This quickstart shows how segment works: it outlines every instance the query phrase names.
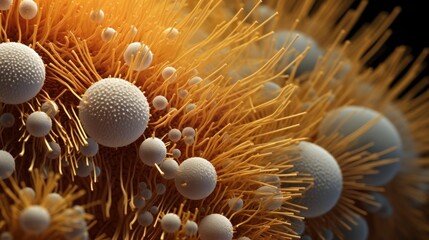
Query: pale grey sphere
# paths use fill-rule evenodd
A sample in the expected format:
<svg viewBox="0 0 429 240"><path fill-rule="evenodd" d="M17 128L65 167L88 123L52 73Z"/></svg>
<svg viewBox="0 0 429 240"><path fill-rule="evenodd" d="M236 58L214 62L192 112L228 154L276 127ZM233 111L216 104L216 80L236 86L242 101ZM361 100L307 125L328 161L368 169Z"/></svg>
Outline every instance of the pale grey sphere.
<svg viewBox="0 0 429 240"><path fill-rule="evenodd" d="M51 221L51 217L47 209L37 205L33 205L26 208L20 213L19 220L20 225L21 229L23 229L25 233L32 234L36 234L41 233L46 230L47 230L50 225Z"/></svg>
<svg viewBox="0 0 429 240"><path fill-rule="evenodd" d="M52 128L52 121L50 117L44 112L40 111L36 111L36 112L31 113L28 117L26 121L26 128L27 130L30 134L31 135L35 137L44 137L49 134Z"/></svg>
<svg viewBox="0 0 429 240"><path fill-rule="evenodd" d="M13 157L9 152L2 150L0 150L0 178L5 179L12 175L15 170L15 161Z"/></svg>
<svg viewBox="0 0 429 240"><path fill-rule="evenodd" d="M202 219L200 223L199 222L199 227L198 231L200 235L200 240L231 240L233 237L233 227L229 219L224 216L220 214L210 214Z"/></svg>
<svg viewBox="0 0 429 240"><path fill-rule="evenodd" d="M367 239L369 234L369 230L368 225L365 219L360 216L355 216L354 219L357 223L357 225L353 225L352 223L349 224L351 228L351 231L345 230L343 230L344 238L344 239L351 240L365 240Z"/></svg>

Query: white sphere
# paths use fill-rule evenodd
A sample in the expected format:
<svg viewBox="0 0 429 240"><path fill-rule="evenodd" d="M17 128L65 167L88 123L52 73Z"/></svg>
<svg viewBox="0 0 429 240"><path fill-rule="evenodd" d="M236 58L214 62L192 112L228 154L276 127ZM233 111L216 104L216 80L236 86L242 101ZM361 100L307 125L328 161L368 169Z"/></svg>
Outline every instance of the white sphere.
<svg viewBox="0 0 429 240"><path fill-rule="evenodd" d="M167 213L169 214L164 215L162 219L161 220L161 227L163 230L164 231L168 233L174 233L178 231L181 225L181 220L178 215L177 215L173 213Z"/></svg>
<svg viewBox="0 0 429 240"><path fill-rule="evenodd" d="M232 198L228 200L228 204L231 210L232 209L233 211L237 211L241 209L242 209L242 208L244 204L242 199L240 198L235 198L237 197L233 198Z"/></svg>
<svg viewBox="0 0 429 240"><path fill-rule="evenodd" d="M338 133L343 136L347 136L364 126L371 121L381 116L381 114L368 108L357 106L346 106L328 113L319 126L319 136L327 136ZM352 150L371 143L374 144L365 150L371 153L377 153L396 146L395 150L381 156L379 159L401 159L402 155L402 143L400 135L392 123L386 117L382 117L363 134L358 137L355 142L348 147L348 150ZM392 180L400 169L400 162L399 161L374 168L379 172L377 174L365 175L363 180L366 184L374 186L383 186ZM374 160L374 163L380 160Z"/></svg>
<svg viewBox="0 0 429 240"><path fill-rule="evenodd" d="M153 166L156 164L161 164L162 162L166 157L167 151L166 147L164 143L161 139L157 138L152 138L152 137L144 140L141 144L139 150L139 156L142 162L147 165L149 166Z"/></svg>
<svg viewBox="0 0 429 240"><path fill-rule="evenodd" d="M193 157L187 159L181 163L178 170L176 174L175 181L176 188L180 194L189 199L194 200L200 200L210 195L214 190L216 186L217 180L217 175L216 170L212 164L207 160L203 158L197 157Z"/></svg>
<svg viewBox="0 0 429 240"><path fill-rule="evenodd" d="M0 102L8 104L20 104L26 102L36 96L42 88L45 80L45 66L40 56L31 48L23 44L14 42L7 42L3 43L0 43Z"/></svg>
<svg viewBox="0 0 429 240"><path fill-rule="evenodd" d="M191 127L185 127L182 131L182 135L186 137L195 137L196 133L195 129Z"/></svg>
<svg viewBox="0 0 429 240"><path fill-rule="evenodd" d="M177 159L178 158L181 156L181 152L180 149L173 149L172 152L173 157Z"/></svg>
<svg viewBox="0 0 429 240"><path fill-rule="evenodd" d="M344 239L351 240L365 240L367 239L369 234L369 230L368 225L365 219L360 216L355 216L354 219L357 223L357 225L353 225L352 223L349 224L351 228L351 231L345 230L343 230L344 238Z"/></svg>
<svg viewBox="0 0 429 240"><path fill-rule="evenodd" d="M177 29L173 27L170 27L166 28L163 32L163 34L168 38L166 39L172 40L177 38L179 34L179 33L178 29Z"/></svg>
<svg viewBox="0 0 429 240"><path fill-rule="evenodd" d="M202 80L202 78L198 76L196 76L192 78L188 83L189 86L192 86L201 82Z"/></svg>
<svg viewBox="0 0 429 240"><path fill-rule="evenodd" d="M177 77L176 70L174 67L169 66L165 68L164 68L162 72L162 76L164 80L175 81Z"/></svg>
<svg viewBox="0 0 429 240"><path fill-rule="evenodd" d="M20 213L19 220L20 226L24 231L26 233L33 234L37 234L41 233L47 229L50 225L51 221L51 217L48 211L44 208L40 206L36 205L33 205L26 208Z"/></svg>
<svg viewBox="0 0 429 240"><path fill-rule="evenodd" d="M80 150L81 154L87 157L93 157L97 154L99 150L99 146L97 142L93 141L95 140L91 138L89 138L85 140L89 143L88 144L87 146L80 146Z"/></svg>
<svg viewBox="0 0 429 240"><path fill-rule="evenodd" d="M263 101L267 102L274 99L279 95L281 91L281 87L277 84L273 82L266 82L265 84L264 82L262 89L261 88L261 93Z"/></svg>
<svg viewBox="0 0 429 240"><path fill-rule="evenodd" d="M168 134L169 139L173 142L177 142L181 139L182 135L179 129L171 129Z"/></svg>
<svg viewBox="0 0 429 240"><path fill-rule="evenodd" d="M201 240L231 240L233 237L233 227L229 219L222 215L218 214L211 214L203 218L199 225L199 232Z"/></svg>
<svg viewBox="0 0 429 240"><path fill-rule="evenodd" d="M186 236L196 236L196 235L198 232L198 224L196 222L189 220L188 219L183 228Z"/></svg>
<svg viewBox="0 0 429 240"><path fill-rule="evenodd" d="M62 203L64 200L64 199L60 194L56 193L49 193L46 198L47 203L46 204L47 206L51 206Z"/></svg>
<svg viewBox="0 0 429 240"><path fill-rule="evenodd" d="M138 217L138 223L142 226L146 227L152 224L154 219L153 215L149 212L147 211L143 211L145 212L140 213Z"/></svg>
<svg viewBox="0 0 429 240"><path fill-rule="evenodd" d="M136 208L143 208L146 204L145 198L144 200L143 197L139 195L137 195L136 197L135 195L133 202Z"/></svg>
<svg viewBox="0 0 429 240"><path fill-rule="evenodd" d="M49 134L49 133L52 128L52 121L50 117L44 112L40 111L36 111L36 112L31 113L28 117L26 121L26 128L27 130L30 134L31 135L35 137L44 137Z"/></svg>
<svg viewBox="0 0 429 240"><path fill-rule="evenodd" d="M33 188L29 187L25 187L20 190L20 191L23 195L26 198L31 201L35 199L36 194Z"/></svg>
<svg viewBox="0 0 429 240"><path fill-rule="evenodd" d="M44 102L41 107L41 111L45 112L49 117L54 118L57 114L59 112L59 108L57 104L54 102L49 100L45 102Z"/></svg>
<svg viewBox="0 0 429 240"><path fill-rule="evenodd" d="M99 144L109 147L119 147L128 145L132 143L140 137L146 129L149 119L149 105L146 98L139 88L129 82L122 79L114 78L107 78L99 81L92 85L85 93L83 99L80 103L79 108L79 117L86 132Z"/></svg>
<svg viewBox="0 0 429 240"><path fill-rule="evenodd" d="M151 65L153 58L153 54L148 46L139 42L134 42L130 44L129 44L127 48L124 53L124 60L127 65L132 65L133 63L133 70L136 71L141 71L146 69Z"/></svg>
<svg viewBox="0 0 429 240"><path fill-rule="evenodd" d="M4 11L9 10L13 2L13 0L0 0L0 11Z"/></svg>
<svg viewBox="0 0 429 240"><path fill-rule="evenodd" d="M164 174L162 177L166 179L171 179L175 178L177 171L179 167L178 163L175 160L171 159L165 159L160 166L161 170L165 173Z"/></svg>
<svg viewBox="0 0 429 240"><path fill-rule="evenodd" d="M100 10L92 10L90 13L90 19L95 22L100 23L103 21L104 17L105 14L104 14L103 10L99 9Z"/></svg>
<svg viewBox="0 0 429 240"><path fill-rule="evenodd" d="M108 27L104 29L103 30L101 34L101 37L104 42L107 42L111 40L115 37L116 33L117 33L116 30L110 27Z"/></svg>
<svg viewBox="0 0 429 240"><path fill-rule="evenodd" d="M279 49L284 46L287 47L293 40L298 34L299 36L296 40L291 47L293 50L292 54L286 54L283 60L281 67L285 67L307 48L307 46L310 46L310 49L299 65L297 70L297 74L300 75L306 72L312 71L316 65L318 58L323 55L323 50L319 46L315 40L303 33L298 31L289 31L284 30L278 31L273 35L276 41L276 48ZM292 68L287 71L291 72ZM287 40L286 44L283 43Z"/></svg>
<svg viewBox="0 0 429 240"><path fill-rule="evenodd" d="M166 108L168 104L168 99L163 96L162 96L159 95L155 97L152 102L153 105L156 110L162 110Z"/></svg>
<svg viewBox="0 0 429 240"><path fill-rule="evenodd" d="M0 150L0 178L5 179L12 175L12 174L15 170L15 161L13 157L9 152L2 150Z"/></svg>
<svg viewBox="0 0 429 240"><path fill-rule="evenodd" d="M317 145L309 142L302 141L298 146L299 153L302 158L297 160L292 163L294 166L293 170L302 173L310 174L313 179L314 177L314 185L305 192L302 197L295 200L298 204L308 208L308 210L302 210L301 215L307 218L311 218L320 216L328 212L335 206L341 195L343 181L341 170L336 160L329 152Z"/></svg>
<svg viewBox="0 0 429 240"><path fill-rule="evenodd" d="M282 193L281 193L277 187L271 186L263 186L258 188L255 192L257 196L263 199L263 206L264 206L269 210L275 210L280 208L284 202Z"/></svg>
<svg viewBox="0 0 429 240"><path fill-rule="evenodd" d="M49 145L52 150L51 152L47 152L46 156L47 158L52 160L53 159L57 159L61 154L61 147L58 143L54 142L48 142Z"/></svg>
<svg viewBox="0 0 429 240"><path fill-rule="evenodd" d="M15 122L15 118L13 114L9 113L4 113L0 115L0 126L5 128L9 128L13 126Z"/></svg>
<svg viewBox="0 0 429 240"><path fill-rule="evenodd" d="M154 215L158 214L159 210L160 209L156 206L153 206L150 208L150 212Z"/></svg>
<svg viewBox="0 0 429 240"><path fill-rule="evenodd" d="M37 3L32 0L22 0L19 5L19 13L21 17L27 20L33 19L37 14L38 12L38 8Z"/></svg>

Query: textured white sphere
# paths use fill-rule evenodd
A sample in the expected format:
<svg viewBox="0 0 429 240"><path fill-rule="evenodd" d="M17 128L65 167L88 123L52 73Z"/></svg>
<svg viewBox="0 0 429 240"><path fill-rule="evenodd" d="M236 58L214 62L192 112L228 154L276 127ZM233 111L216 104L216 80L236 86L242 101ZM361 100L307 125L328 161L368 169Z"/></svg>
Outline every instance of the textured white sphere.
<svg viewBox="0 0 429 240"><path fill-rule="evenodd" d="M343 136L347 136L353 133L371 121L381 116L381 114L371 109L358 106L346 106L328 113L319 126L319 136L323 135L327 136L338 133ZM371 153L377 153L393 147L397 149L381 156L380 159L402 159L402 144L401 137L392 123L386 117L382 117L363 134L357 138L355 143L347 149L352 150L371 143L374 144L365 150ZM379 171L377 174L365 175L363 181L368 184L374 186L381 186L386 184L392 180L400 169L400 162L398 161L393 163L374 168Z"/></svg>
<svg viewBox="0 0 429 240"><path fill-rule="evenodd" d="M12 174L15 170L15 161L13 157L9 152L2 150L0 150L0 177L3 179L5 179L12 175Z"/></svg>
<svg viewBox="0 0 429 240"><path fill-rule="evenodd" d="M308 210L302 210L301 215L307 218L311 218L320 216L328 212L335 206L341 195L343 181L341 170L336 160L331 154L321 147L312 143L303 141L298 145L299 153L302 158L293 162L294 168L292 168L300 173L305 173L310 174L313 179L314 177L314 185L305 192L302 197L296 199L296 203L297 203L308 208Z"/></svg>
<svg viewBox="0 0 429 240"><path fill-rule="evenodd" d="M210 195L214 190L216 186L217 180L217 175L216 170L212 164L207 160L203 158L197 157L193 157L187 159L181 163L178 170L176 174L175 181L176 188L180 194L189 199L194 200L200 200Z"/></svg>
<svg viewBox="0 0 429 240"><path fill-rule="evenodd" d="M155 137L156 138L148 138L143 141L140 146L139 151L139 156L142 162L147 165L149 166L153 166L156 164L161 164L164 159L166 158L167 150L164 142L160 139Z"/></svg>
<svg viewBox="0 0 429 240"><path fill-rule="evenodd" d="M8 104L20 104L26 102L36 96L43 86L45 79L45 66L40 56L31 48L23 44L14 42L7 42L3 43L0 43L0 102Z"/></svg>
<svg viewBox="0 0 429 240"><path fill-rule="evenodd" d="M32 0L22 0L19 5L19 12L21 17L27 20L33 19L37 14L38 12L38 8L37 3Z"/></svg>
<svg viewBox="0 0 429 240"><path fill-rule="evenodd" d="M199 225L199 232L201 240L231 240L233 237L233 227L229 219L222 215L218 214L210 214L202 219Z"/></svg>
<svg viewBox="0 0 429 240"><path fill-rule="evenodd" d="M13 0L0 0L0 11L4 11L9 10L9 9L11 6L13 2Z"/></svg>
<svg viewBox="0 0 429 240"><path fill-rule="evenodd" d="M175 160L171 159L165 159L160 166L161 170L165 173L164 174L162 177L166 179L171 179L175 178L177 171L179 167L178 163Z"/></svg>
<svg viewBox="0 0 429 240"><path fill-rule="evenodd" d="M98 143L93 140L95 139L89 138L87 139L88 145L86 146L80 146L80 150L81 154L87 157L91 157L95 156L98 152L99 151L99 147Z"/></svg>
<svg viewBox="0 0 429 240"><path fill-rule="evenodd" d="M24 231L25 232L31 234L36 234L41 233L46 230L49 226L51 222L51 217L48 211L44 208L35 204L24 209L21 213L19 217L19 220L20 226Z"/></svg>
<svg viewBox="0 0 429 240"><path fill-rule="evenodd" d="M43 137L47 135L48 135L52 127L52 121L50 117L44 112L40 111L36 111L36 112L31 113L28 117L26 121L26 128L27 130L30 134L31 135L35 137Z"/></svg>
<svg viewBox="0 0 429 240"><path fill-rule="evenodd" d="M174 233L178 231L181 225L181 220L178 215L177 215L173 213L167 213L169 214L164 215L162 219L161 220L161 227L163 230L164 231L168 233Z"/></svg>
<svg viewBox="0 0 429 240"><path fill-rule="evenodd" d="M198 232L198 224L196 222L189 220L188 219L183 228L186 235L189 236L195 236Z"/></svg>
<svg viewBox="0 0 429 240"><path fill-rule="evenodd" d="M278 31L273 35L276 40L276 48L279 49L284 46L288 46L298 34L299 36L296 40L291 47L294 51L293 54L287 54L282 62L282 67L284 67L288 64L300 54L310 45L310 49L302 60L297 70L297 74L300 75L306 72L313 70L317 62L319 57L323 55L323 51L315 40L305 34L301 32L295 31L290 31L285 30L281 31ZM289 69L288 72L289 72L293 69ZM286 45L284 44L287 39Z"/></svg>
<svg viewBox="0 0 429 240"><path fill-rule="evenodd" d="M351 231L345 230L343 230L344 238L344 239L351 240L365 240L367 239L369 234L369 230L368 225L365 219L360 216L354 216L354 219L357 223L357 225L349 224L351 228Z"/></svg>
<svg viewBox="0 0 429 240"><path fill-rule="evenodd" d="M106 78L97 82L87 89L79 106L79 117L86 132L99 144L109 147L119 147L129 145L140 137L146 129L149 119L149 105L145 96L136 86L125 80L116 78Z"/></svg>
<svg viewBox="0 0 429 240"><path fill-rule="evenodd" d="M151 65L153 58L153 54L148 46L139 42L134 42L130 44L129 44L127 48L124 53L124 60L127 65L129 65L133 64L133 70L137 71L141 71L146 69Z"/></svg>

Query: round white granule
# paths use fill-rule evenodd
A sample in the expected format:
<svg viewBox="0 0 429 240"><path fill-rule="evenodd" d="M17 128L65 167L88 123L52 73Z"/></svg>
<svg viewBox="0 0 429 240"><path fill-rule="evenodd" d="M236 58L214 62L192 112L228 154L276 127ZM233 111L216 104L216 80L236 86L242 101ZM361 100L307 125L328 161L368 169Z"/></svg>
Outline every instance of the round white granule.
<svg viewBox="0 0 429 240"><path fill-rule="evenodd" d="M237 197L233 198L232 198L228 200L228 204L230 208L234 211L238 211L238 210L242 209L242 208L244 204L242 199L240 198L235 198Z"/></svg>
<svg viewBox="0 0 429 240"><path fill-rule="evenodd" d="M141 144L139 150L139 156L141 161L145 164L149 166L153 166L156 164L160 164L166 157L167 151L166 147L164 143L161 139L157 138L146 138Z"/></svg>
<svg viewBox="0 0 429 240"><path fill-rule="evenodd" d="M201 82L202 82L202 78L197 76L193 77L188 83L189 86L192 86L197 84Z"/></svg>
<svg viewBox="0 0 429 240"><path fill-rule="evenodd" d="M189 220L188 219L183 228L184 231L186 236L196 236L198 232L198 224L196 222Z"/></svg>
<svg viewBox="0 0 429 240"><path fill-rule="evenodd" d="M5 11L9 10L13 2L13 0L0 0L0 11Z"/></svg>
<svg viewBox="0 0 429 240"><path fill-rule="evenodd" d="M154 215L158 214L159 210L157 206L153 206L150 208L150 212Z"/></svg>
<svg viewBox="0 0 429 240"><path fill-rule="evenodd" d="M79 149L82 155L83 155L86 157L93 157L97 154L99 150L99 146L97 142L93 141L95 140L91 138L86 139L86 140L88 144L87 146L80 146L80 149Z"/></svg>
<svg viewBox="0 0 429 240"><path fill-rule="evenodd" d="M49 226L51 222L51 217L48 211L44 208L40 206L36 205L33 205L26 208L20 213L19 217L19 221L21 229L26 233L31 234L38 234L44 232Z"/></svg>
<svg viewBox="0 0 429 240"><path fill-rule="evenodd" d="M135 196L134 197L133 202L136 208L143 208L146 204L146 203L145 199L141 198L143 197L139 195Z"/></svg>
<svg viewBox="0 0 429 240"><path fill-rule="evenodd" d="M185 144L188 145L192 145L193 144L195 140L194 137L185 137L184 140Z"/></svg>
<svg viewBox="0 0 429 240"><path fill-rule="evenodd" d="M41 111L45 112L49 117L54 118L57 114L59 112L59 108L57 104L53 101L47 100L49 101L44 102L41 107Z"/></svg>
<svg viewBox="0 0 429 240"><path fill-rule="evenodd" d="M181 156L181 150L179 149L173 149L172 152L173 157L177 159L178 158Z"/></svg>
<svg viewBox="0 0 429 240"><path fill-rule="evenodd" d="M161 163L160 167L164 174L164 175L161 176L166 179L171 179L175 178L177 171L179 167L178 163L175 160L171 159L166 159Z"/></svg>
<svg viewBox="0 0 429 240"><path fill-rule="evenodd" d="M12 174L15 170L15 161L13 157L9 152L2 150L0 150L0 178L5 179L12 175Z"/></svg>
<svg viewBox="0 0 429 240"><path fill-rule="evenodd" d="M161 227L163 230L164 231L168 233L174 233L178 231L181 225L181 220L178 215L177 215L173 213L167 213L169 214L164 215L162 219L161 220Z"/></svg>
<svg viewBox="0 0 429 240"><path fill-rule="evenodd" d="M227 240L231 240L233 237L233 227L229 219L222 215L218 214L211 214L201 219L203 220L199 223L199 227L198 231L200 235L200 240L220 240L218 239Z"/></svg>
<svg viewBox="0 0 429 240"><path fill-rule="evenodd" d="M176 80L177 76L176 72L177 70L173 67L169 66L165 68L164 68L161 74L163 79L166 80L172 81L171 82Z"/></svg>
<svg viewBox="0 0 429 240"><path fill-rule="evenodd" d="M185 113L187 113L195 109L196 108L196 104L191 103L191 104L186 105L185 109Z"/></svg>
<svg viewBox="0 0 429 240"><path fill-rule="evenodd" d="M49 193L46 197L46 205L51 207L52 206L59 204L65 201L64 200L64 199L60 194L56 193Z"/></svg>
<svg viewBox="0 0 429 240"><path fill-rule="evenodd" d="M26 121L26 128L27 130L30 134L31 135L35 137L44 137L50 133L52 126L52 121L50 117L44 112L38 111L35 112L31 113L28 117Z"/></svg>
<svg viewBox="0 0 429 240"><path fill-rule="evenodd" d="M4 113L0 115L0 126L5 128L9 128L13 126L15 122L15 118L13 114L9 113Z"/></svg>
<svg viewBox="0 0 429 240"><path fill-rule="evenodd" d="M93 138L98 144L109 147L120 147L128 145L132 143L140 137L144 132L148 124L149 118L149 105L145 96L136 86L125 80L116 78L106 78L97 82L87 89L79 106L79 118L85 130L91 138Z"/></svg>
<svg viewBox="0 0 429 240"><path fill-rule="evenodd" d="M182 135L179 129L171 129L168 134L168 138L173 142L177 142L181 139Z"/></svg>
<svg viewBox="0 0 429 240"><path fill-rule="evenodd" d="M179 33L178 29L177 29L173 27L170 27L166 28L163 32L163 34L168 38L166 39L172 40L177 38L179 34Z"/></svg>
<svg viewBox="0 0 429 240"><path fill-rule="evenodd" d="M76 170L76 175L78 175L80 177L88 177L93 171L93 166L94 168L92 161L88 161L88 166L85 160L80 160L78 163Z"/></svg>
<svg viewBox="0 0 429 240"><path fill-rule="evenodd" d="M153 105L156 110L162 110L166 108L168 104L168 99L163 96L159 95L155 97L152 102Z"/></svg>
<svg viewBox="0 0 429 240"><path fill-rule="evenodd" d="M186 137L195 137L196 133L195 129L191 127L185 127L182 131L182 135Z"/></svg>
<svg viewBox="0 0 429 240"><path fill-rule="evenodd" d="M180 91L179 89L178 96L181 100L182 99L186 98L186 96L187 96L189 92L185 89L181 89Z"/></svg>
<svg viewBox="0 0 429 240"><path fill-rule="evenodd" d="M37 3L32 0L22 0L19 5L19 13L21 17L27 20L31 20L32 19L36 16L38 12L38 8Z"/></svg>
<svg viewBox="0 0 429 240"><path fill-rule="evenodd" d="M110 27L108 27L104 29L103 30L101 34L101 37L104 42L107 42L111 40L115 37L116 33L117 33L116 30Z"/></svg>
<svg viewBox="0 0 429 240"><path fill-rule="evenodd" d="M141 197L142 197L146 200L150 200L152 198L152 194L153 195L151 190L149 189L143 189L141 192Z"/></svg>
<svg viewBox="0 0 429 240"><path fill-rule="evenodd" d="M95 22L100 23L103 21L104 17L105 14L104 14L103 10L99 9L100 10L92 10L90 13L90 19Z"/></svg>
<svg viewBox="0 0 429 240"><path fill-rule="evenodd" d="M212 164L207 160L203 158L197 157L193 157L187 159L181 163L177 171L175 179L175 184L176 188L180 194L189 199L194 200L200 200L210 195L214 190L216 186L217 182L217 175L216 170Z"/></svg>
<svg viewBox="0 0 429 240"><path fill-rule="evenodd" d="M52 160L53 159L57 159L61 154L61 147L58 143L54 142L48 142L49 145L52 150L51 152L47 151L46 156L47 158Z"/></svg>
<svg viewBox="0 0 429 240"><path fill-rule="evenodd" d="M146 69L151 65L153 58L153 54L148 46L139 42L134 42L130 44L129 44L124 53L124 60L127 65L133 65L133 70L136 71L141 71Z"/></svg>
<svg viewBox="0 0 429 240"><path fill-rule="evenodd" d="M29 200L32 201L35 199L36 194L33 188L29 187L25 187L20 190L20 191L23 196Z"/></svg>
<svg viewBox="0 0 429 240"><path fill-rule="evenodd" d="M154 219L152 214L146 210L138 215L138 223L142 226L146 227L152 224Z"/></svg>
<svg viewBox="0 0 429 240"><path fill-rule="evenodd" d="M36 96L42 88L45 80L45 66L40 56L31 48L23 44L14 42L6 42L4 43L0 43L0 102L8 104L20 104L28 101Z"/></svg>

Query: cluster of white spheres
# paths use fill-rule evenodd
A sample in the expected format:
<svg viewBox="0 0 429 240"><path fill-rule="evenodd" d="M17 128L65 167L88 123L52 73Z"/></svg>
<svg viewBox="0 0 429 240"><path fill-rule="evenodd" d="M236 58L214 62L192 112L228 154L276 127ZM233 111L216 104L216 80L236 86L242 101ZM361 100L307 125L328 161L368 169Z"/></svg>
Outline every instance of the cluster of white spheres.
<svg viewBox="0 0 429 240"><path fill-rule="evenodd" d="M40 111L36 111L36 112L31 113L28 117L25 124L26 128L30 135L31 135L35 137L44 137L49 134L50 131L52 127L52 121L50 117L44 112Z"/></svg>
<svg viewBox="0 0 429 240"><path fill-rule="evenodd" d="M130 66L133 65L133 70L136 71L142 71L146 69L151 65L153 58L153 54L148 46L139 42L134 42L130 44L129 44L126 49L123 56L124 56L124 60L126 64Z"/></svg>
<svg viewBox="0 0 429 240"><path fill-rule="evenodd" d="M164 231L168 233L174 233L178 231L181 225L181 220L178 215L177 215L173 213L168 213L162 217L161 222L161 227L163 230Z"/></svg>
<svg viewBox="0 0 429 240"><path fill-rule="evenodd" d="M98 144L109 147L120 147L128 145L134 142L142 135L146 128L149 120L149 105L145 96L135 85L125 80L117 78L106 78L95 83L87 89L79 106L79 118L85 130L91 138L93 138Z"/></svg>
<svg viewBox="0 0 429 240"><path fill-rule="evenodd" d="M2 150L0 150L0 177L1 179L5 179L12 175L12 174L15 170L15 161L13 157L9 152Z"/></svg>
<svg viewBox="0 0 429 240"><path fill-rule="evenodd" d="M216 186L217 182L217 175L216 170L212 164L207 160L203 158L199 157L191 157L182 162L179 167L176 173L175 182L176 188L181 195L189 199L194 200L200 200L210 195L214 190Z"/></svg>
<svg viewBox="0 0 429 240"><path fill-rule="evenodd" d="M149 166L153 166L161 164L166 157L167 151L165 144L161 139L155 137L151 137L144 140L141 144L139 148L139 155L140 159L144 164Z"/></svg>
<svg viewBox="0 0 429 240"><path fill-rule="evenodd" d="M319 46L316 41L302 32L294 31L280 30L282 31L277 31L274 35L276 42L276 48L279 49L284 46L288 46L293 40L297 35L298 37L291 47L296 51L295 54L288 54L284 62L288 64L300 54L309 46L310 48L306 55L302 60L297 70L297 74L300 75L306 72L312 71L316 65L319 57L323 55L323 50Z"/></svg>
<svg viewBox="0 0 429 240"><path fill-rule="evenodd" d="M42 88L45 80L45 66L40 56L31 48L23 44L14 42L6 42L4 43L0 43L0 102L8 104L20 104L28 101L36 96Z"/></svg>
<svg viewBox="0 0 429 240"><path fill-rule="evenodd" d="M200 235L200 240L229 240L233 238L233 227L229 219L224 216L220 214L211 214L204 217L199 224L199 228L198 231Z"/></svg>
<svg viewBox="0 0 429 240"><path fill-rule="evenodd" d="M353 133L363 127L367 124L379 118L379 120L374 124L364 133L357 137L356 141L347 149L352 150L369 144L373 144L365 150L371 153L378 153L394 147L396 149L379 157L379 159L395 159L400 160L402 156L402 144L401 137L394 125L385 117L384 117L378 112L368 108L359 106L347 106L329 112L322 121L319 127L319 136L327 136L338 133L343 136L347 136ZM400 169L400 162L399 161L374 168L379 172L377 174L365 175L363 180L366 184L374 186L383 186L392 180Z"/></svg>
<svg viewBox="0 0 429 240"><path fill-rule="evenodd" d="M37 14L38 12L38 8L37 3L32 0L22 0L19 5L19 12L21 17L27 20L33 19Z"/></svg>
<svg viewBox="0 0 429 240"><path fill-rule="evenodd" d="M307 218L312 218L320 216L328 212L335 206L341 195L343 180L341 170L336 160L331 154L321 147L312 143L303 141L299 143L298 147L301 158L293 162L294 168L297 172L310 174L314 181L314 185L307 190L302 197L296 199L296 204L297 203L308 208L307 210L302 210L301 215Z"/></svg>
<svg viewBox="0 0 429 240"><path fill-rule="evenodd" d="M43 207L37 205L33 205L26 208L20 213L19 220L20 226L22 230L27 233L32 234L37 234L42 232L46 230L50 225L51 221L51 217L48 211Z"/></svg>

